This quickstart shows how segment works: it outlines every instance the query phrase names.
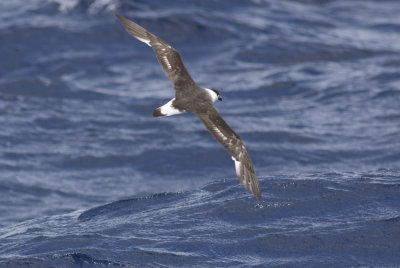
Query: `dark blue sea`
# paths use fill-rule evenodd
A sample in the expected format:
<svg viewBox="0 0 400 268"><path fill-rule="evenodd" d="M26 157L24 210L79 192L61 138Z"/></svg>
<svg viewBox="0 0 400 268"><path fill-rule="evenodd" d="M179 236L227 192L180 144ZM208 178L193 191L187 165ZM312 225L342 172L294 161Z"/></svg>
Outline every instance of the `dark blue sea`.
<svg viewBox="0 0 400 268"><path fill-rule="evenodd" d="M0 2L0 267L400 267L400 0L198 0L6 0ZM215 104L221 115L243 139L258 174L263 199L260 203L239 183L231 157L213 138L198 119L190 113L163 118L152 118L152 111L174 97L173 87L157 62L152 49L127 34L113 13L128 17L159 36L179 51L188 70L199 86L218 89L224 100Z"/></svg>

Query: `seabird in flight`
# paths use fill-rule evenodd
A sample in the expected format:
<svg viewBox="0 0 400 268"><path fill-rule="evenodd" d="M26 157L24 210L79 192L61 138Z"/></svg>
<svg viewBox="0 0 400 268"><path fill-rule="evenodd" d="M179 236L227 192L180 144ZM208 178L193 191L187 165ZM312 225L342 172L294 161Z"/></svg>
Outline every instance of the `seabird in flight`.
<svg viewBox="0 0 400 268"><path fill-rule="evenodd" d="M168 103L154 110L153 117L168 116L189 111L196 115L218 142L222 144L231 156L235 164L235 170L240 182L249 190L253 193L258 200L262 201L258 180L253 165L245 147L241 139L222 118L214 107L214 102L222 99L217 90L199 87L193 80L186 69L178 52L164 41L137 24L128 19L116 14L117 17L125 29L130 35L152 47L158 61L167 76L174 86L175 92L175 98L171 99Z"/></svg>

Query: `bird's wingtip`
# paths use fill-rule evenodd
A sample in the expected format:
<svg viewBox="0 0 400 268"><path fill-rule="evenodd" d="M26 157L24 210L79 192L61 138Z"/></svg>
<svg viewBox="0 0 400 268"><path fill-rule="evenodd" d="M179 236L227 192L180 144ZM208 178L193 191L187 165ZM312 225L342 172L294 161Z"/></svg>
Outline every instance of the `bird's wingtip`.
<svg viewBox="0 0 400 268"><path fill-rule="evenodd" d="M256 177L251 188L250 189L250 190L254 196L255 196L257 200L261 202L262 201L262 197L260 188L259 187L259 183L257 177Z"/></svg>
<svg viewBox="0 0 400 268"><path fill-rule="evenodd" d="M125 18L117 13L114 13L114 14L117 18L118 20L122 22L122 20Z"/></svg>

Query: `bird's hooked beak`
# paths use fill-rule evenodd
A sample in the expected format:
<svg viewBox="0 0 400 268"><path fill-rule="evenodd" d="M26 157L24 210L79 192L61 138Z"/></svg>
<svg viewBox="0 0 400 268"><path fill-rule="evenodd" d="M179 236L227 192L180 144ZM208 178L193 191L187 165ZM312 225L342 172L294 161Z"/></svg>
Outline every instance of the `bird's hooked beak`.
<svg viewBox="0 0 400 268"><path fill-rule="evenodd" d="M218 100L221 101L222 101L222 98L219 94L218 96Z"/></svg>

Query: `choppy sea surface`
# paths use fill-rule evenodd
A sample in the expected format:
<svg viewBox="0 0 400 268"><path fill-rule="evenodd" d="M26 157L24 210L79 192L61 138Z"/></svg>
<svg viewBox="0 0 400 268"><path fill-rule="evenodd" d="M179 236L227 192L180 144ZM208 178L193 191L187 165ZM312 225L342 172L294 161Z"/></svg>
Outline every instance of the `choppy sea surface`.
<svg viewBox="0 0 400 268"><path fill-rule="evenodd" d="M197 267L300 266L309 267L400 266L400 0L235 0L231 1L97 0L14 0L0 2L0 267ZM238 182L231 157L212 137L194 115L188 114L153 119L152 111L174 97L173 88L158 64L151 49L128 35L114 16L115 11L130 18L161 37L180 52L188 70L200 86L218 89L224 100L215 104L223 117L244 140L259 177L263 199L260 203Z"/></svg>

